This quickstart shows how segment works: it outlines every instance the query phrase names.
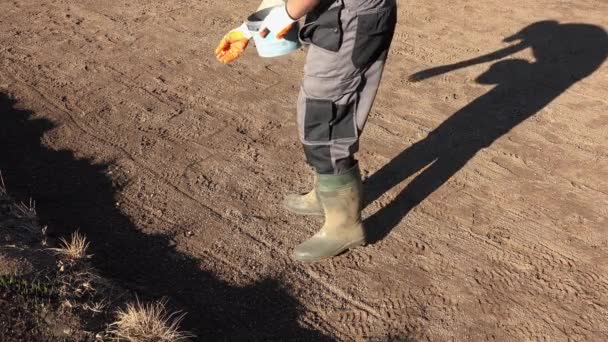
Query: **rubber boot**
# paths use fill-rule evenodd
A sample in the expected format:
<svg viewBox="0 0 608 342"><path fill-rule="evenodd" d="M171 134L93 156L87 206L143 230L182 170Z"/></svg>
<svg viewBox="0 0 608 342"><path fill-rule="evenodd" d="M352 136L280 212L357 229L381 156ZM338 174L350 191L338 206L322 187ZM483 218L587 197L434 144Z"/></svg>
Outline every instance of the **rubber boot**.
<svg viewBox="0 0 608 342"><path fill-rule="evenodd" d="M283 202L284 207L291 212L300 215L308 215L323 216L324 214L323 209L317 195L316 191L317 181L317 177L315 173L315 178L313 188L311 191L305 194L290 194L286 196Z"/></svg>
<svg viewBox="0 0 608 342"><path fill-rule="evenodd" d="M338 175L318 175L317 194L325 214L325 223L319 232L306 241L296 247L293 255L296 260L308 262L321 260L335 256L347 250L365 244L365 236L361 219L361 199L362 185L359 168L355 166L344 174Z"/></svg>

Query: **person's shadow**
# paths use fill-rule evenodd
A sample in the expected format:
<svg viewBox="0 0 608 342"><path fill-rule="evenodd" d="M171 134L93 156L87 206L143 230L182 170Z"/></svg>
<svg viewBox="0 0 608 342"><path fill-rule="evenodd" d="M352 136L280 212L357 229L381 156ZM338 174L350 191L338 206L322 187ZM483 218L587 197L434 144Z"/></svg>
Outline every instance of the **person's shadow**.
<svg viewBox="0 0 608 342"><path fill-rule="evenodd" d="M366 194L365 205L370 204L393 187L422 169L427 168L411 181L394 200L367 219L365 223L368 243L374 243L386 237L395 226L416 206L442 185L482 149L488 146L513 128L539 111L578 81L590 75L601 66L608 54L608 36L606 30L600 27L586 24L561 24L555 21L542 21L530 25L504 41L518 43L489 54L455 64L437 67L415 73L409 80L420 81L468 66L500 59L530 47L536 60L532 63L521 59L509 59L497 62L475 80L481 84L497 84L494 88L455 113L426 137L408 148L371 176L364 184Z"/></svg>

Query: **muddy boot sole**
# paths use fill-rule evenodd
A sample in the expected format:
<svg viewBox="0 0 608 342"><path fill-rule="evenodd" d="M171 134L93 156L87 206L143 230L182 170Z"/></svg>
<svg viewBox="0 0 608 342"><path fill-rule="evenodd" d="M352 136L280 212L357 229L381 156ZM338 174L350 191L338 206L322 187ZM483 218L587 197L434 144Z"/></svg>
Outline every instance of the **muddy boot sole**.
<svg viewBox="0 0 608 342"><path fill-rule="evenodd" d="M347 243L335 249L331 252L323 255L315 256L299 256L295 253L293 253L293 258L297 261L301 262L308 263L316 262L326 260L337 256L352 249L366 245L365 244L365 239L359 240Z"/></svg>

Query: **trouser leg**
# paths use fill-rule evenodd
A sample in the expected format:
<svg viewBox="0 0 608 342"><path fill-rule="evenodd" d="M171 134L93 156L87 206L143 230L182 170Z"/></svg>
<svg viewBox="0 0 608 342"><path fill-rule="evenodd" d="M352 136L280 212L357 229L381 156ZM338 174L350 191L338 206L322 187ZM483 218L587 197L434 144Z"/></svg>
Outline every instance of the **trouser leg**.
<svg viewBox="0 0 608 342"><path fill-rule="evenodd" d="M345 10L341 13L336 13L344 3L338 0L328 9L327 16L319 15L317 20L323 24L309 30L311 41L318 44L310 46L298 103L298 128L308 162L316 169L318 182L315 187L316 197L325 215L325 223L317 233L294 249L294 258L303 261L315 261L334 256L365 243L365 234L361 218L362 188L360 171L354 156L359 146L359 137L364 127L376 96L396 19L394 1L377 0L378 6L361 12ZM342 36L333 34L332 18L339 18L338 22L343 32ZM315 32L326 32L322 35L315 36Z"/></svg>
<svg viewBox="0 0 608 342"><path fill-rule="evenodd" d="M370 113L378 91L382 76L385 64L385 60L377 60L364 74L365 87L361 91L360 100L358 106L356 115L358 128L361 133L367 121L369 113Z"/></svg>
<svg viewBox="0 0 608 342"><path fill-rule="evenodd" d="M361 74L357 89L348 89L349 85L337 84L335 89L327 92L340 95L326 99L311 99L307 94L315 91L307 91L306 84L302 86L298 102L298 120L301 139L307 160L320 174L339 174L353 167L356 162L354 156L359 148L359 137L366 123L378 90L384 66L384 60L379 60ZM319 79L309 79L305 81L312 83L311 87L315 87Z"/></svg>
<svg viewBox="0 0 608 342"><path fill-rule="evenodd" d="M319 174L341 174L356 165L355 154L359 148L359 139L371 110L378 90L394 29L396 18L396 10L394 6L385 7L388 2L363 13L344 10L339 16L342 35L334 38L342 42L336 51L329 50L333 45L329 39L334 36L316 38L323 47L315 45L315 33L311 35L312 44L309 49L302 83L298 100L298 125L300 137L307 160ZM321 13L319 21L327 22ZM377 32L368 29L370 25L374 26Z"/></svg>

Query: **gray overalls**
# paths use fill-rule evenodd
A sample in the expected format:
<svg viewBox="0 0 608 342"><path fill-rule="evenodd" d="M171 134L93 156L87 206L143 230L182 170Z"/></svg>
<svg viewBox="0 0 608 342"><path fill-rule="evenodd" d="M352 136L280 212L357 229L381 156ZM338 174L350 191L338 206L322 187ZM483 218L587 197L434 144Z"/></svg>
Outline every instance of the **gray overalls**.
<svg viewBox="0 0 608 342"><path fill-rule="evenodd" d="M396 0L344 0L322 1L318 7L307 16L305 25L300 29L300 38L305 44L310 44L298 101L297 116L300 139L303 144L307 160L319 174L340 174L356 165L354 155L358 150L358 140L363 129L377 92L390 45L394 34L397 19Z"/></svg>

